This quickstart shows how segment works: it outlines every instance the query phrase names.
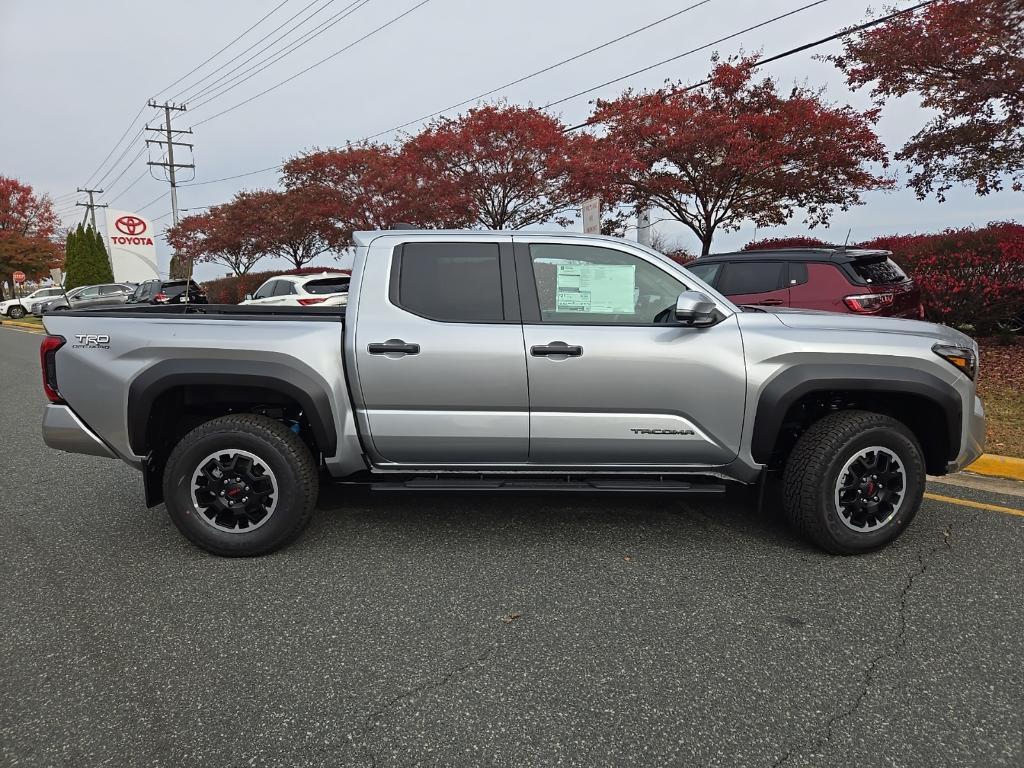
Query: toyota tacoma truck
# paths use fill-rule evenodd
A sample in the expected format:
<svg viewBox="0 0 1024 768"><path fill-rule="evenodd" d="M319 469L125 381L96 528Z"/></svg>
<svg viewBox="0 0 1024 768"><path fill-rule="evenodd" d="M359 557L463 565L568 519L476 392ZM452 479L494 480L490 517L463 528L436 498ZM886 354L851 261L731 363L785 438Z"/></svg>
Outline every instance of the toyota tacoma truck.
<svg viewBox="0 0 1024 768"><path fill-rule="evenodd" d="M310 520L321 480L365 485L377 490L456 491L723 492L726 482L763 485L767 472L781 472L782 507L793 526L830 553L861 553L889 543L904 530L919 509L927 475L961 470L982 453L985 420L976 389L978 346L951 328L911 320L736 306L685 269L649 248L619 239L574 234L396 230L356 233L348 308L191 305L105 308L46 315L41 360L47 404L42 427L45 442L54 449L119 459L141 470L147 506L164 503L175 524L192 543L219 555L258 555L295 540Z"/></svg>

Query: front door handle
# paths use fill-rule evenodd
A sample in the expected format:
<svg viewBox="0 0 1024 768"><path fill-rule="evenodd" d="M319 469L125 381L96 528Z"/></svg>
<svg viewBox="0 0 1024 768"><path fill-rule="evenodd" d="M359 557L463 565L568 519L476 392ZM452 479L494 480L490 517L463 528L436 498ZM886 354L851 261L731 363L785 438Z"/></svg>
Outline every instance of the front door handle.
<svg viewBox="0 0 1024 768"><path fill-rule="evenodd" d="M545 345L537 345L531 347L531 355L536 356L558 356L577 357L583 355L583 350L582 346L567 344L561 341L555 341Z"/></svg>
<svg viewBox="0 0 1024 768"><path fill-rule="evenodd" d="M414 355L420 353L420 345L413 343L407 343L399 339L392 339L381 343L370 343L367 348L369 354L378 355L384 354L385 355L392 354L403 355L410 354Z"/></svg>
<svg viewBox="0 0 1024 768"><path fill-rule="evenodd" d="M774 306L781 305L784 303L782 299L774 298L770 298L758 302L759 305L767 305Z"/></svg>

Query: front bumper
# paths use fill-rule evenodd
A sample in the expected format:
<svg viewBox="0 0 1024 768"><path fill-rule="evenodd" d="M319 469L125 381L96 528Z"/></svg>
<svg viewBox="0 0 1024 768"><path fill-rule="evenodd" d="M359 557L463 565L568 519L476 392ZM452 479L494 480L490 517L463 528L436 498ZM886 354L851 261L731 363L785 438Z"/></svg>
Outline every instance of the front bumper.
<svg viewBox="0 0 1024 768"><path fill-rule="evenodd" d="M956 459L947 464L947 473L957 472L967 467L979 458L984 452L986 436L986 420L982 400L975 394L973 400L973 407L971 412L966 415L960 452Z"/></svg>
<svg viewBox="0 0 1024 768"><path fill-rule="evenodd" d="M50 404L45 409L42 427L43 439L47 446L61 451L113 458L117 458L116 454L93 432L87 427L67 405Z"/></svg>

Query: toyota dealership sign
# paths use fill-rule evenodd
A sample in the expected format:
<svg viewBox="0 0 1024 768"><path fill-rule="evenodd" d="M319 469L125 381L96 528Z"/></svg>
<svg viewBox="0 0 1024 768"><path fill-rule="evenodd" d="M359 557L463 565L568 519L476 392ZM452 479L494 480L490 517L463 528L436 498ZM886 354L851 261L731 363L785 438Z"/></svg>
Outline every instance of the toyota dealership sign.
<svg viewBox="0 0 1024 768"><path fill-rule="evenodd" d="M156 248L154 239L156 234L151 221L133 213L113 210L108 208L106 212L107 230L111 261L115 282L141 282L158 277Z"/></svg>

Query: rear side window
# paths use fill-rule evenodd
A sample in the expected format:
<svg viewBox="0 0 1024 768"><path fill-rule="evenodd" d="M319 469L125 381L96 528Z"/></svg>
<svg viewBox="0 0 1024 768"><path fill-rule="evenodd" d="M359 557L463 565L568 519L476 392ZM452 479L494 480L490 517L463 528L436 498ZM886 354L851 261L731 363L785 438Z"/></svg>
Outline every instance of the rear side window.
<svg viewBox="0 0 1024 768"><path fill-rule="evenodd" d="M726 295L737 295L762 293L777 290L783 287L783 281L787 270L785 262L770 262L738 261L727 264L717 287L720 292Z"/></svg>
<svg viewBox="0 0 1024 768"><path fill-rule="evenodd" d="M100 295L113 295L123 293L125 290L123 286L117 285L104 285L100 287Z"/></svg>
<svg viewBox="0 0 1024 768"><path fill-rule="evenodd" d="M502 322L504 318L499 253L499 246L495 243L410 243L403 246L400 255L396 255L398 275L397 297L392 294L392 300L399 306L413 313L429 319L452 322Z"/></svg>
<svg viewBox="0 0 1024 768"><path fill-rule="evenodd" d="M295 285L289 281L283 280L279 280L274 292L274 296L283 296L292 295L296 293Z"/></svg>
<svg viewBox="0 0 1024 768"><path fill-rule="evenodd" d="M710 263L708 264L692 264L687 266L686 269L710 286L714 286L716 278L721 270L722 263Z"/></svg>
<svg viewBox="0 0 1024 768"><path fill-rule="evenodd" d="M866 284L887 284L903 282L908 278L898 265L890 259L886 258L878 261L854 261L849 265L857 277Z"/></svg>
<svg viewBox="0 0 1024 768"><path fill-rule="evenodd" d="M307 281L304 285L304 289L307 293L316 295L346 292L349 290L350 277L339 277L337 278L325 278Z"/></svg>

